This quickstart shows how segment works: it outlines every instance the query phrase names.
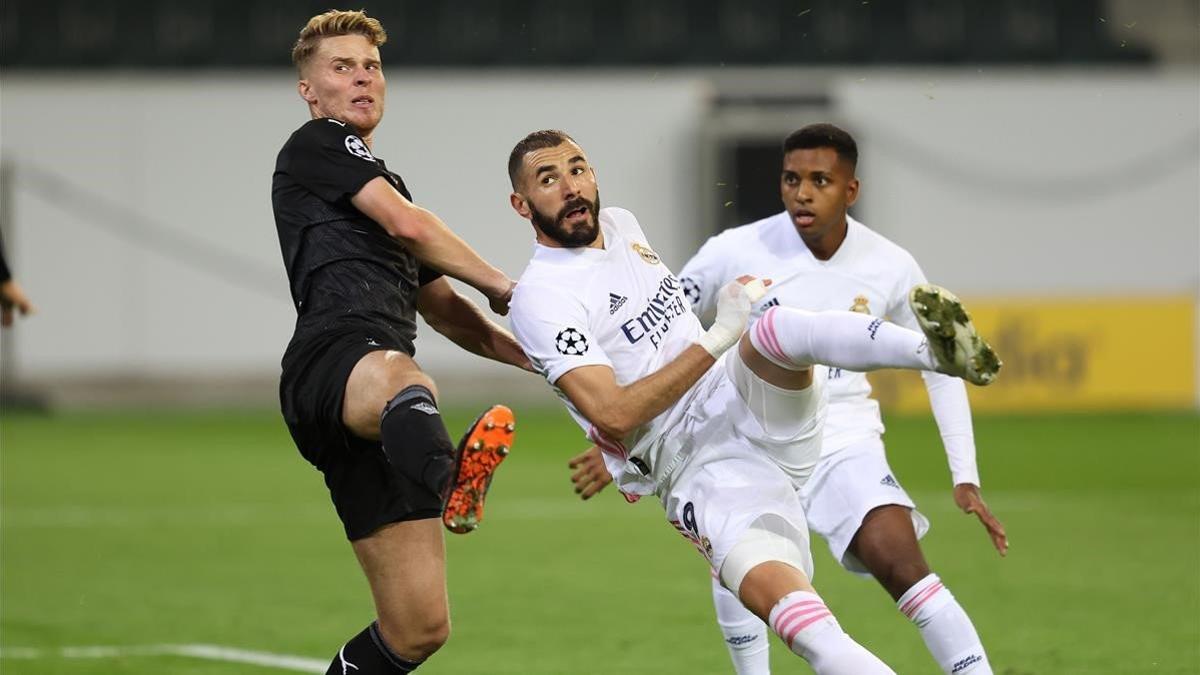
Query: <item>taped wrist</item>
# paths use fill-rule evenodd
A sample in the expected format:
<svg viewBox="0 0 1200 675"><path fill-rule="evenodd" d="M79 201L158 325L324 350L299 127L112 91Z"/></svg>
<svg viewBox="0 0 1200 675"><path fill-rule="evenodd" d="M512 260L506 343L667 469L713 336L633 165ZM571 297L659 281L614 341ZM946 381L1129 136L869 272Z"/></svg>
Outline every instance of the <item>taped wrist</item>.
<svg viewBox="0 0 1200 675"><path fill-rule="evenodd" d="M728 327L715 324L696 341L703 348L714 358L718 358L738 341L743 331L733 330Z"/></svg>
<svg viewBox="0 0 1200 675"><path fill-rule="evenodd" d="M753 304L763 297L767 291L764 284L760 279L754 279L744 285L735 280L722 287L718 293L717 312L713 324L696 342L715 358L736 344L745 330Z"/></svg>
<svg viewBox="0 0 1200 675"><path fill-rule="evenodd" d="M448 490L454 466L454 448L430 390L422 385L412 385L402 390L385 406L381 415L381 441L386 457L395 472L426 492L425 496L443 503Z"/></svg>

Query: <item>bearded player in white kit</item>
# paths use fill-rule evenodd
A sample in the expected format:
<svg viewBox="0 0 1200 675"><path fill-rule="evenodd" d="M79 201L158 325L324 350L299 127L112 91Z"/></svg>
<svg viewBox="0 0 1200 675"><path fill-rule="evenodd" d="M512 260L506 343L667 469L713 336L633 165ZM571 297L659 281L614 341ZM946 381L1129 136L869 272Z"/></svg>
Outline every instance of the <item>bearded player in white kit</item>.
<svg viewBox="0 0 1200 675"><path fill-rule="evenodd" d="M633 214L619 208L600 209L595 175L582 149L562 131L530 133L510 153L511 205L534 226L536 242L533 256L518 284L511 303L513 331L535 368L553 386L590 439L598 445L619 488L630 500L653 493L662 501L668 520L695 544L723 585L822 675L892 673L891 669L844 633L810 583L812 568L805 516L797 492L816 467L826 406L822 380L813 378L814 362L859 371L887 367L942 371L983 385L991 382L1000 366L993 351L976 335L957 300L932 286L917 289L926 302L915 305L924 334L853 312L810 312L780 307L765 315L748 334L744 331L753 304L766 292L764 282L745 275L719 290L715 324L706 332L691 311L680 282L654 253Z"/></svg>
<svg viewBox="0 0 1200 675"><path fill-rule="evenodd" d="M712 237L684 267L679 276L695 312L702 317L716 311L718 288L749 268L775 281L752 311L754 318L778 305L815 311L845 308L914 328L919 324L908 304L909 289L927 281L910 253L850 217L846 211L858 200L857 145L850 134L831 124L813 124L793 132L784 141L780 188L785 211ZM885 428L865 374L836 368L818 367L816 376L825 382L829 398L820 462L800 494L809 527L827 541L832 554L846 570L875 578L893 598L900 612L917 626L932 655L947 675L984 675L992 672L978 634L963 608L928 565L917 542L930 527L888 465L881 436ZM969 403L962 380L935 372L922 373L948 459L957 505L978 516L1001 555L1007 553L1006 531L982 501ZM766 626L714 579L713 594L719 624L738 675L768 675L769 667ZM592 467L576 473L577 491L594 494L605 484L593 457L586 460Z"/></svg>

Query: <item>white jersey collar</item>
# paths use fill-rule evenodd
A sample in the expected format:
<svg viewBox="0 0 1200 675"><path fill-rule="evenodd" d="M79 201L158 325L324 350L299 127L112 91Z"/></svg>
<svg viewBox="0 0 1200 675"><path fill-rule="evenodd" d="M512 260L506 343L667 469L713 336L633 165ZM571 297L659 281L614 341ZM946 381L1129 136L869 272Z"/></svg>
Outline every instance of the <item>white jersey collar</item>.
<svg viewBox="0 0 1200 675"><path fill-rule="evenodd" d="M535 240L534 247L533 260L554 264L566 265L590 264L603 261L607 256L615 237L615 230L606 220L602 211L599 220L601 231L605 240L605 248L579 247L570 248L562 247L552 247L541 244Z"/></svg>
<svg viewBox="0 0 1200 675"><path fill-rule="evenodd" d="M860 223L847 214L847 235L832 256L827 260L818 260L796 230L789 213L785 210L780 216L780 227L785 229L791 234L786 239L806 255L815 263L822 266L835 264L851 256L850 251L854 248L859 237L858 231L861 227Z"/></svg>

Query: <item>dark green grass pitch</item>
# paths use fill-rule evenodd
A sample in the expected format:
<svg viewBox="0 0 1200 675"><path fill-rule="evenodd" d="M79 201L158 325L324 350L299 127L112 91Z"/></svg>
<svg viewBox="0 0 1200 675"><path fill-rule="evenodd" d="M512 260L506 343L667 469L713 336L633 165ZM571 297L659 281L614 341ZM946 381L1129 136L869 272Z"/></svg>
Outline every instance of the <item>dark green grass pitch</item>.
<svg viewBox="0 0 1200 675"><path fill-rule="evenodd" d="M265 673L285 671L237 663L128 652L65 659L62 647L207 644L325 659L372 618L367 589L328 502L319 475L300 460L275 413L5 416L1 423L0 671L7 675L30 673ZM888 419L890 457L899 477L934 523L924 547L933 566L972 615L999 673L1200 673L1200 416L1182 414L983 417L976 419L986 498L1008 528L1013 546L1007 559L998 558L975 519L955 512L936 429L928 419ZM570 492L565 461L582 447L579 434L561 412L519 410L518 446L498 474L482 529L466 537L448 536L453 632L450 644L419 672L500 674L728 673L725 650L713 622L705 563L664 521L653 499L629 507L612 491L582 503ZM877 585L839 570L818 539L816 584L845 627L902 673L938 673L916 633ZM774 672L810 672L772 637ZM455 434L475 411L457 410L448 416Z"/></svg>

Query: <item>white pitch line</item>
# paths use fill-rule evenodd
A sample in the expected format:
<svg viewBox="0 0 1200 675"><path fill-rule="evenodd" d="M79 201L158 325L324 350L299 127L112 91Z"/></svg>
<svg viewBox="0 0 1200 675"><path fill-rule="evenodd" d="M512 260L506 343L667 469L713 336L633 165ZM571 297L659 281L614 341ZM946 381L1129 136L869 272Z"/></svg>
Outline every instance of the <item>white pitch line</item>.
<svg viewBox="0 0 1200 675"><path fill-rule="evenodd" d="M329 665L329 661L290 655L285 655L212 645L195 644L193 645L180 645L177 653L181 655L213 660L237 662L302 672L324 673Z"/></svg>
<svg viewBox="0 0 1200 675"><path fill-rule="evenodd" d="M5 647L0 650L0 659L38 659L56 656L71 659L99 659L129 656L156 656L167 655L188 657L208 660L255 665L298 672L315 673L325 673L328 666L328 661L298 656L248 650L217 645L199 644L184 644L176 645L164 644L137 646L71 646L54 649L42 649L22 647Z"/></svg>

